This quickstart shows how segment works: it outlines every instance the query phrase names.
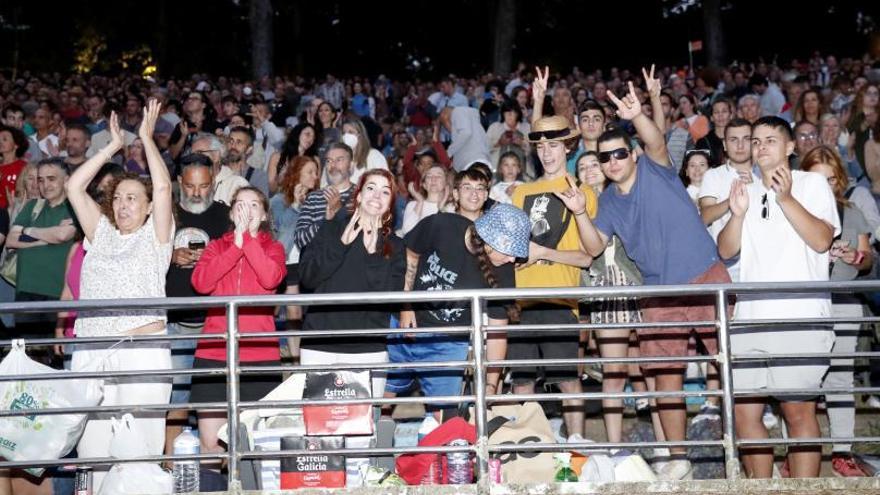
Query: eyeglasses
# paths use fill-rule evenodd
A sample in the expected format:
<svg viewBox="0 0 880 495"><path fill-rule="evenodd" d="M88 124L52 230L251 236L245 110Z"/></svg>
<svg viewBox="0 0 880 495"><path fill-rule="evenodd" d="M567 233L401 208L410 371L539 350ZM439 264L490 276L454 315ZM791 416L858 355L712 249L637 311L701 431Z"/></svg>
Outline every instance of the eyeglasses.
<svg viewBox="0 0 880 495"><path fill-rule="evenodd" d="M475 192L479 194L483 194L488 192L488 189L484 186L473 186L469 184L459 185L460 192L464 194L471 194Z"/></svg>
<svg viewBox="0 0 880 495"><path fill-rule="evenodd" d="M813 140L818 138L818 135L814 132L810 132L812 133L801 133L797 134L797 139L801 141Z"/></svg>
<svg viewBox="0 0 880 495"><path fill-rule="evenodd" d="M768 219L769 215L769 204L767 194L765 193L762 197L761 201L762 207L762 211L761 215L762 219Z"/></svg>
<svg viewBox="0 0 880 495"><path fill-rule="evenodd" d="M327 157L325 158L324 163L325 165L346 163L344 162L350 159L346 156L340 156L336 158Z"/></svg>
<svg viewBox="0 0 880 495"><path fill-rule="evenodd" d="M613 158L616 160L621 160L625 159L630 156L630 151L626 148L618 148L611 151L601 152L598 153L598 159L600 163L607 163Z"/></svg>

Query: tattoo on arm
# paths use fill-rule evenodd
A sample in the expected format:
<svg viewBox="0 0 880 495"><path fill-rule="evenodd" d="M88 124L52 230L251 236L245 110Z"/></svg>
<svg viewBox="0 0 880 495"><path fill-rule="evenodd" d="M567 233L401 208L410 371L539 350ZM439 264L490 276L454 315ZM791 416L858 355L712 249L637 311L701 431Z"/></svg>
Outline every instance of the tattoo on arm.
<svg viewBox="0 0 880 495"><path fill-rule="evenodd" d="M404 291L410 291L413 289L417 271L420 256L416 253L408 249L407 248L405 280Z"/></svg>

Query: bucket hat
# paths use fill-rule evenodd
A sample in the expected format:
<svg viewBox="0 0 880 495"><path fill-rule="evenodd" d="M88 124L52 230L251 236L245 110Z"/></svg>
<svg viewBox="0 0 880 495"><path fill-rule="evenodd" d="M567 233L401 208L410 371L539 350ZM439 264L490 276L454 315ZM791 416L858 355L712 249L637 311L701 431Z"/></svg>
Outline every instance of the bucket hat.
<svg viewBox="0 0 880 495"><path fill-rule="evenodd" d="M483 241L495 250L504 254L518 258L528 258L531 227L528 215L518 208L510 204L498 203L474 222L477 233Z"/></svg>

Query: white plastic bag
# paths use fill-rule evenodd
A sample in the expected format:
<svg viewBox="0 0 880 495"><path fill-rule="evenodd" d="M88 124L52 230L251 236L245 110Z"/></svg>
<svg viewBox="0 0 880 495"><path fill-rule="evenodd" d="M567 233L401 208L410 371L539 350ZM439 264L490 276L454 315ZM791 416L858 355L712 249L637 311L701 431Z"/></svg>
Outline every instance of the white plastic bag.
<svg viewBox="0 0 880 495"><path fill-rule="evenodd" d="M146 441L141 433L135 427L134 418L132 414L126 412L121 419L111 418L111 429L113 436L109 445L109 455L115 458L126 459L150 455L149 454Z"/></svg>
<svg viewBox="0 0 880 495"><path fill-rule="evenodd" d="M0 456L13 461L57 460L69 453L79 440L85 425L87 414L56 414L7 417L0 418ZM47 409L77 407L92 407L98 405L102 397L102 381L95 379L68 379L0 382L0 410ZM9 354L0 363L0 375L49 374L64 376L66 372L53 369L29 358L25 352L24 340L14 340ZM40 467L26 470L37 477L44 471Z"/></svg>
<svg viewBox="0 0 880 495"><path fill-rule="evenodd" d="M168 494L172 492L173 485L171 474L154 463L127 463L113 465L101 484L99 495L150 494ZM109 455L113 457L123 459L150 455L142 433L137 430L133 415L128 413L120 419L113 417L111 421L111 428L113 435L109 447Z"/></svg>
<svg viewBox="0 0 880 495"><path fill-rule="evenodd" d="M138 495L159 494L171 494L173 490L172 478L170 473L160 468L157 464L147 463L128 463L124 464L115 464L105 477L101 485L98 495L121 495L134 494Z"/></svg>

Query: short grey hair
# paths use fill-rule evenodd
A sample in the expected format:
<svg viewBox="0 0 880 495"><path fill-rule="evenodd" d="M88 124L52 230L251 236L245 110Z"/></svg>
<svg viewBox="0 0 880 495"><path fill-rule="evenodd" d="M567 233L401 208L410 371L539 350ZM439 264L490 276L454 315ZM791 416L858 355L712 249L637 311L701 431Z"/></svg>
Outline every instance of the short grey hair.
<svg viewBox="0 0 880 495"><path fill-rule="evenodd" d="M755 100L756 104L760 105L760 98L758 95L754 94L746 94L739 99L737 103L737 108L740 108L745 102L745 101L750 99Z"/></svg>
<svg viewBox="0 0 880 495"><path fill-rule="evenodd" d="M226 147L224 143L215 135L211 133L199 132L193 141L193 144L198 141L206 140L209 141L209 146L211 151L215 151L220 152L221 156L226 156Z"/></svg>

